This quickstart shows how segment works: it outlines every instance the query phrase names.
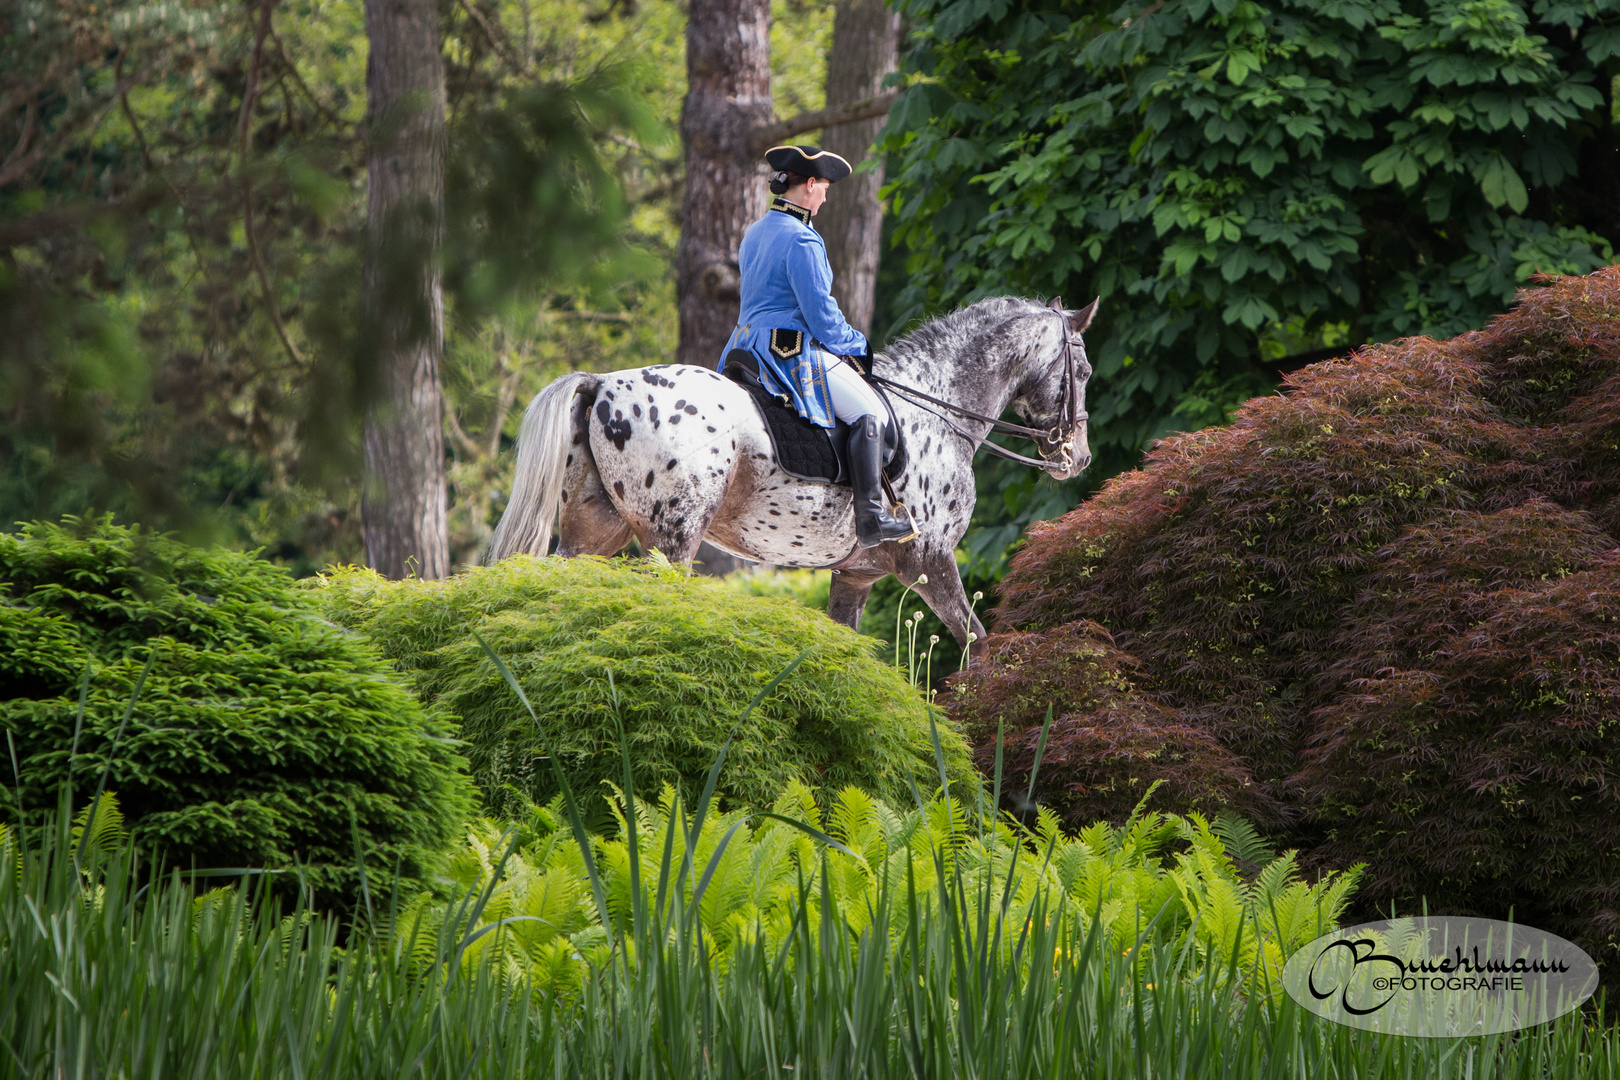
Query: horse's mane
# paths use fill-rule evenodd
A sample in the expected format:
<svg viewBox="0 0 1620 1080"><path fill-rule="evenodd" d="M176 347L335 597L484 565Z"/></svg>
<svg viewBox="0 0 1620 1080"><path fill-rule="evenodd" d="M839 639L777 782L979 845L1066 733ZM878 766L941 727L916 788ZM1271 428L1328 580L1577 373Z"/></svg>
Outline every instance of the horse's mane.
<svg viewBox="0 0 1620 1080"><path fill-rule="evenodd" d="M983 299L928 320L889 344L882 352L893 361L902 365L919 356L937 357L943 350L959 350L981 334L988 324L999 325L1014 317L1048 312L1048 308L1038 301L1014 296L997 296Z"/></svg>

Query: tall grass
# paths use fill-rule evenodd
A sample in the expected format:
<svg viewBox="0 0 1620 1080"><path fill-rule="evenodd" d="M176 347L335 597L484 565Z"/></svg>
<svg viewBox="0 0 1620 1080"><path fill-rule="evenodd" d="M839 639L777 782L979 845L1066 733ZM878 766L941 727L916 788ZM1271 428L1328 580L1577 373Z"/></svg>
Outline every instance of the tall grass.
<svg viewBox="0 0 1620 1080"><path fill-rule="evenodd" d="M1123 950L1101 920L1060 918L1061 889L1011 905L1010 876L973 878L945 847L873 879L859 928L841 911L827 867L797 877L785 934L740 935L716 963L702 909L725 843L703 845L713 778L702 798L643 847L641 830L625 830L629 909L615 917L597 852L571 807L568 826L588 884L578 902L596 908L604 930L595 961L571 993L536 992L534 980L502 950L478 948L545 914L485 917L516 844L504 843L485 880L437 908L431 928L420 912L371 906L364 926L344 928L299 906L284 913L251 881L203 892L183 873L151 874L108 824L75 830L65 806L50 829L0 834L0 1077L473 1078L967 1078L1062 1080L1069 1077L1474 1079L1620 1076L1620 1043L1599 1014L1567 1017L1536 1032L1462 1040L1385 1039L1325 1022L1255 985L1237 947L1223 961L1185 934L1183 948L1139 948L1159 930L1146 924ZM775 819L830 851L857 858L849 845L785 814ZM637 821L634 791L626 784L626 814ZM1034 846L1009 851L1009 858L1037 859Z"/></svg>
<svg viewBox="0 0 1620 1080"><path fill-rule="evenodd" d="M83 873L74 869L70 832L63 827L8 844L0 880L0 1075L20 1077L601 1077L991 1077L1008 1080L1096 1077L1322 1077L1479 1078L1607 1077L1620 1074L1620 1043L1598 1017L1568 1017L1536 1032L1467 1040L1388 1039L1326 1023L1284 999L1241 995L1238 966L1161 953L1143 970L1106 945L1099 933L1079 937L1040 916L1006 926L995 895L958 890L944 869L933 880L892 883L876 899L873 926L885 925L894 906L933 903L932 918L911 918L906 936L849 932L830 903L796 922L786 946L741 941L720 970L704 954L700 921L679 904L655 920L651 905L573 1000L535 996L496 965L458 962L481 903L472 895L451 906L446 923L464 932L442 936L428 965L412 960L409 939L360 935L341 949L336 925L297 910L283 916L238 886L202 893L174 874L144 890L127 847L86 854Z"/></svg>

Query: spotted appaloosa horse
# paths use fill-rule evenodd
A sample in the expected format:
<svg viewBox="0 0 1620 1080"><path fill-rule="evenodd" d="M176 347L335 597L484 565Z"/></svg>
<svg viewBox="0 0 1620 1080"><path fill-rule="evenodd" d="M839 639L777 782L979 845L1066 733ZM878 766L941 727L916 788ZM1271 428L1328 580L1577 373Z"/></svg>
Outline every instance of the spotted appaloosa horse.
<svg viewBox="0 0 1620 1080"><path fill-rule="evenodd" d="M856 548L849 487L797 479L780 471L764 421L746 390L711 370L693 366L662 365L600 374L572 373L547 386L532 401L520 430L513 490L487 556L491 562L519 552L546 553L554 517L560 512L559 556L618 553L634 535L644 550L660 549L672 562L690 562L703 540L745 559L795 567L832 568L829 615L842 624L857 626L872 586L890 572L915 589L958 640L985 633L964 593L953 554L976 505L972 458L991 426L889 393L905 435L910 463L894 488L911 511L920 534L914 541ZM984 416L998 417L1009 407L1032 427L1054 432L1050 438L1036 440L1046 472L1061 480L1079 474L1091 461L1084 418L1084 384L1091 371L1078 336L1089 325L1097 303L1077 313L1018 298L986 299L925 324L873 358L877 375ZM1055 431L1063 406L1066 343L1078 384L1078 419L1069 432Z"/></svg>

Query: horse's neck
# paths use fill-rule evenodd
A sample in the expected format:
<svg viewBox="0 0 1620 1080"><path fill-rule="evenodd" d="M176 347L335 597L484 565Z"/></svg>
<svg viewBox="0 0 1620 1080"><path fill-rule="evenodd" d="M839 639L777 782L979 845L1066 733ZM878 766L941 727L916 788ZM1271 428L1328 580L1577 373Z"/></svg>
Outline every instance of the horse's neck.
<svg viewBox="0 0 1620 1080"><path fill-rule="evenodd" d="M1017 380L1011 359L957 355L946 356L909 350L905 355L885 357L889 362L876 368L878 374L897 383L914 388L953 405L989 416L1000 416L1014 397ZM975 427L984 425L955 418L958 426Z"/></svg>

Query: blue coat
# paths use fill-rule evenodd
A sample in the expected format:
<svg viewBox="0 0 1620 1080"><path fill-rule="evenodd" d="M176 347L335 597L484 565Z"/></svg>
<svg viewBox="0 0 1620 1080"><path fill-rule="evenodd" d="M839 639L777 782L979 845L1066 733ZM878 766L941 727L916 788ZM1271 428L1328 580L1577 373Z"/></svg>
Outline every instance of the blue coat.
<svg viewBox="0 0 1620 1080"><path fill-rule="evenodd" d="M762 380L771 392L788 396L801 416L826 429L836 424L825 378L826 353L861 355L867 351L867 338L848 324L830 292L832 275L822 237L799 216L803 212L784 200L775 202L799 212L771 210L748 228L739 250L741 304L739 321L718 364L724 367L724 354L738 348L749 350L759 359ZM772 330L799 332L802 347L796 356L784 357L771 349Z"/></svg>

